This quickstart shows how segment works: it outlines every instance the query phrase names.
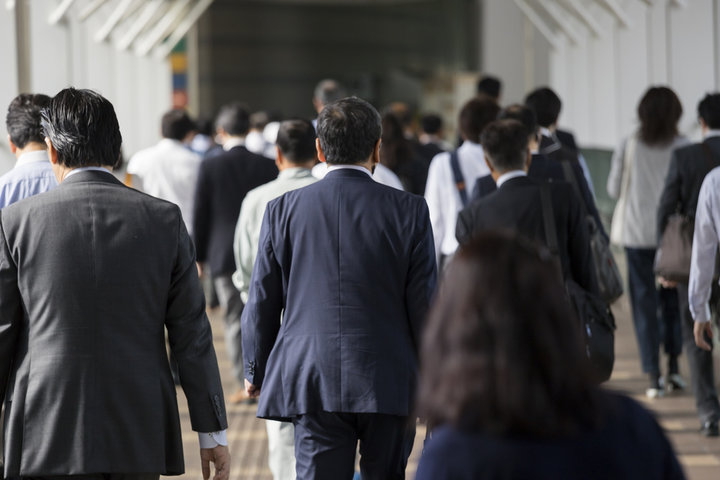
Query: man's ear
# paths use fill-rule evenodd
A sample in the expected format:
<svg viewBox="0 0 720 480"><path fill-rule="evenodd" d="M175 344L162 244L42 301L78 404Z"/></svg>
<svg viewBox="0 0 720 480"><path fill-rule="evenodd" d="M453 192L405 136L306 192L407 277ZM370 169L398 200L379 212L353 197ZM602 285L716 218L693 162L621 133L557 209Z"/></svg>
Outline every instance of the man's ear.
<svg viewBox="0 0 720 480"><path fill-rule="evenodd" d="M316 143L315 141L316 147L318 160L323 163L327 162L326 161L325 155L320 144L319 139L320 138L316 138Z"/></svg>
<svg viewBox="0 0 720 480"><path fill-rule="evenodd" d="M484 158L485 162L489 169L491 173L495 172L495 168L491 162L487 154L484 154Z"/></svg>
<svg viewBox="0 0 720 480"><path fill-rule="evenodd" d="M7 137L10 148L12 154L15 154L18 148L17 147L12 141L9 134L8 136L7 136Z"/></svg>
<svg viewBox="0 0 720 480"><path fill-rule="evenodd" d="M532 162L532 154L529 148L528 147L527 154L527 155L525 163L525 171L528 172Z"/></svg>
<svg viewBox="0 0 720 480"><path fill-rule="evenodd" d="M380 160L379 159L380 151L382 143L381 139L378 139L378 140L373 151L372 160L373 165L377 165L378 164Z"/></svg>
<svg viewBox="0 0 720 480"><path fill-rule="evenodd" d="M45 137L45 141L47 148L47 152L50 163L54 165L58 164L58 159L57 152L52 143L48 137Z"/></svg>
<svg viewBox="0 0 720 480"><path fill-rule="evenodd" d="M285 160L283 155L279 147L277 146L275 147L276 151L276 154L275 163L279 171L280 170L281 170Z"/></svg>

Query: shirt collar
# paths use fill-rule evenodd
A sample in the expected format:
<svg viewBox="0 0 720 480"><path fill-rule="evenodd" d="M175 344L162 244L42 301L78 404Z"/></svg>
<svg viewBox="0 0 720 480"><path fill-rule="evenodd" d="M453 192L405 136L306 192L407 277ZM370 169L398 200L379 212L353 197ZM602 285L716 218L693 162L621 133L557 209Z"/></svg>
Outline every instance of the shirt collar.
<svg viewBox="0 0 720 480"><path fill-rule="evenodd" d="M223 144L223 150L228 151L235 147L240 146L244 146L245 144L245 138L243 137L233 137L229 139Z"/></svg>
<svg viewBox="0 0 720 480"><path fill-rule="evenodd" d="M85 171L100 171L108 173L112 175L112 172L108 168L96 166L89 166L87 167L81 167L70 170L63 178L66 179L75 174Z"/></svg>
<svg viewBox="0 0 720 480"><path fill-rule="evenodd" d="M549 138L553 138L553 134L548 128L544 127L540 127L539 130L542 136L548 137Z"/></svg>
<svg viewBox="0 0 720 480"><path fill-rule="evenodd" d="M37 151L32 151L22 154L17 160L15 166L18 166L33 163L45 162L49 162L48 154L46 150L35 150Z"/></svg>
<svg viewBox="0 0 720 480"><path fill-rule="evenodd" d="M344 169L348 169L357 170L362 172L366 174L372 178L372 174L367 168L357 165L346 165L341 164L337 165L328 165L327 173L337 170Z"/></svg>
<svg viewBox="0 0 720 480"><path fill-rule="evenodd" d="M498 178L496 182L497 188L500 188L502 184L506 182L511 179L524 176L528 176L526 172L522 170L513 170L503 174Z"/></svg>
<svg viewBox="0 0 720 480"><path fill-rule="evenodd" d="M712 130L708 130L704 136L704 140L705 139L712 137L716 137L720 136L720 130L718 129L710 129Z"/></svg>
<svg viewBox="0 0 720 480"><path fill-rule="evenodd" d="M312 176L311 170L306 168L300 167L290 167L292 168L287 168L280 171L277 178L280 179L301 178L303 177Z"/></svg>

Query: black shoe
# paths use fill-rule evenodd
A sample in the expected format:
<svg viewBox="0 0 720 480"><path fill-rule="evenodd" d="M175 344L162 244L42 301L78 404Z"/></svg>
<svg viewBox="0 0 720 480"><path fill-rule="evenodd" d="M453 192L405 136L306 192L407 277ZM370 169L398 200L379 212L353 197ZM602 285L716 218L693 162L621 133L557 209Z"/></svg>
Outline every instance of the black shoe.
<svg viewBox="0 0 720 480"><path fill-rule="evenodd" d="M717 420L711 420L705 422L702 427L701 432L704 436L709 437L716 437L720 436L719 428Z"/></svg>

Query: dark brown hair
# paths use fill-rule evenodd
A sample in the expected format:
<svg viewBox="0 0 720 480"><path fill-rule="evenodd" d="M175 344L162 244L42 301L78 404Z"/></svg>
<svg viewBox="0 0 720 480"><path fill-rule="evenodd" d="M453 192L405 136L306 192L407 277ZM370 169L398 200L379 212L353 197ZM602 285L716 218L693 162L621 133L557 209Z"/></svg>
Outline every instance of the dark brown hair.
<svg viewBox="0 0 720 480"><path fill-rule="evenodd" d="M382 133L381 137L382 141L380 153L380 162L387 167L396 173L399 167L404 163L410 160L412 156L412 152L410 144L404 135L402 124L398 118L392 113L385 113L382 117Z"/></svg>
<svg viewBox="0 0 720 480"><path fill-rule="evenodd" d="M480 143L480 136L487 125L496 119L500 111L500 108L494 99L484 96L469 100L462 108L459 117L459 128L463 138L474 143Z"/></svg>
<svg viewBox="0 0 720 480"><path fill-rule="evenodd" d="M582 342L576 319L565 299L562 283L554 269L550 254L526 240L509 233L491 232L480 235L460 249L446 272L428 319L422 343L419 412L432 425L448 423L458 428L495 434L525 434L547 436L569 434L581 428L594 425L598 421L596 395L581 346Z"/></svg>
<svg viewBox="0 0 720 480"><path fill-rule="evenodd" d="M680 101L674 91L666 87L650 87L646 92L639 103L637 111L640 122L639 138L646 144L650 146L660 146L669 144L678 134L677 124L682 115L683 109Z"/></svg>

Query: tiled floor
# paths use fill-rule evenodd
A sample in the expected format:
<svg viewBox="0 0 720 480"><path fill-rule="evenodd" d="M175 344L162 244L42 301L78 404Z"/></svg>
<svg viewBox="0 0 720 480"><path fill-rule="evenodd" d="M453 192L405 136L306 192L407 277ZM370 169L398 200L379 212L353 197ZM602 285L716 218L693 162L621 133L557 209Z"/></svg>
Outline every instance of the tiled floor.
<svg viewBox="0 0 720 480"><path fill-rule="evenodd" d="M616 339L616 361L614 374L607 386L613 389L624 391L654 411L669 435L689 479L694 480L720 480L720 438L708 439L698 434L699 424L696 416L692 395L688 392L673 393L661 399L649 400L645 398L646 378L640 371L637 349L626 297L622 297L614 307L618 328ZM231 480L271 480L272 476L267 466L267 443L264 423L255 417L255 406L244 405L238 406L228 405L230 429L229 436L232 458ZM191 431L184 397L179 390L178 395L183 422L186 465L186 475L180 478L197 479L201 477L197 439L197 435ZM226 396L237 388L231 376L222 336L222 323L218 311L213 311L210 316L215 333L215 344L223 377ZM417 432L415 447L408 466L408 478L412 480L426 430L420 425ZM681 364L682 375L688 379L687 366L682 359ZM720 363L715 373L720 375Z"/></svg>

